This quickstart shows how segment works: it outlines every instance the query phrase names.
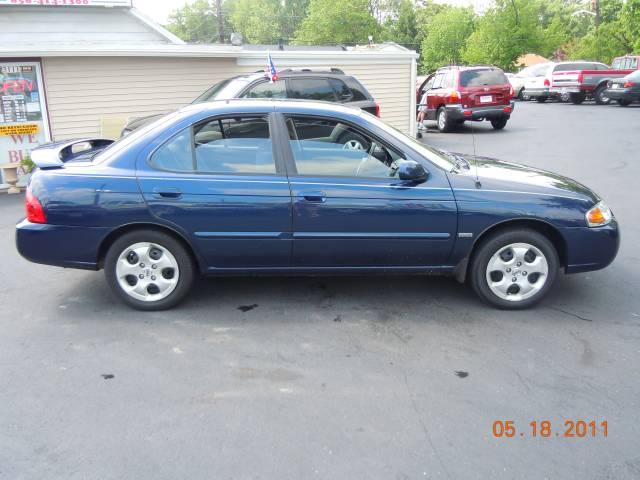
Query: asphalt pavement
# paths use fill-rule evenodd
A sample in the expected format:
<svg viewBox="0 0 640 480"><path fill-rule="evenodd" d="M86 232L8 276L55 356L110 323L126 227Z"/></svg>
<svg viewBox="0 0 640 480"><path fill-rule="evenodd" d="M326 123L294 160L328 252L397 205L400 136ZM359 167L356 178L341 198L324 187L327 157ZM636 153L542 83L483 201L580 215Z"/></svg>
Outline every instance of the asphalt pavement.
<svg viewBox="0 0 640 480"><path fill-rule="evenodd" d="M597 191L612 208L622 227L622 246L616 261L604 271L560 277L549 297L531 311L502 312L483 305L469 288L443 277L382 277L242 278L202 280L186 303L169 312L145 313L130 310L112 297L101 272L76 271L31 264L16 254L13 227L22 214L22 195L0 197L0 479L398 479L640 479L640 225L640 107L519 103L505 131L495 132L487 122L474 127L477 154L529 164L573 177ZM424 141L462 153L473 152L472 129L466 125L452 134L428 130ZM597 422L597 437L564 437L567 421ZM495 421L514 421L515 436L495 438L492 429ZM539 428L544 420L551 422L550 436L542 436ZM602 421L607 421L608 437L602 436ZM539 435L531 435L534 421Z"/></svg>

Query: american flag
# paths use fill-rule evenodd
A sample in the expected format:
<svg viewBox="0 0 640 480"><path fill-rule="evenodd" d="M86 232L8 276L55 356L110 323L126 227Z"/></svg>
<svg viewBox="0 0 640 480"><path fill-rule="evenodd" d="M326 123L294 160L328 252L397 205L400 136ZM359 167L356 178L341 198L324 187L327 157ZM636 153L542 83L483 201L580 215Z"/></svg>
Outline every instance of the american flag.
<svg viewBox="0 0 640 480"><path fill-rule="evenodd" d="M271 83L272 83L278 80L278 76L277 71L272 59L270 52L268 52L268 56L267 75Z"/></svg>

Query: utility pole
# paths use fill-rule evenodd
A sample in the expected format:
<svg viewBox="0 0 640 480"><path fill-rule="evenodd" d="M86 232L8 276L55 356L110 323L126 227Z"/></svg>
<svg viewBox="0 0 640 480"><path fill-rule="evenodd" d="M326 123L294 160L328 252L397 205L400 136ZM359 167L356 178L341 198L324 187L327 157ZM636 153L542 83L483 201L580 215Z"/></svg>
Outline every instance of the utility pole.
<svg viewBox="0 0 640 480"><path fill-rule="evenodd" d="M595 15L594 15L596 42L597 60L599 61L601 60L600 55L599 26L600 22L600 4L599 0L592 0L592 8Z"/></svg>
<svg viewBox="0 0 640 480"><path fill-rule="evenodd" d="M222 9L222 0L216 0L216 12L218 24L219 41L221 44L225 43L224 30L224 25Z"/></svg>

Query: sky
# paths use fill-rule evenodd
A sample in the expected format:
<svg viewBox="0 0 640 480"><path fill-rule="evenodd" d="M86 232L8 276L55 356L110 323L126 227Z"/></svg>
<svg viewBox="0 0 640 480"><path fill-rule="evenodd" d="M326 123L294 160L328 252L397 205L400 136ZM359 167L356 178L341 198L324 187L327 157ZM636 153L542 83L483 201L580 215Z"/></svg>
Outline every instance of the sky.
<svg viewBox="0 0 640 480"><path fill-rule="evenodd" d="M133 0L133 5L139 10L152 19L161 24L165 24L170 13L174 10L184 5L189 0ZM489 2L489 0L436 0L440 3L446 3L462 5L472 5L477 9L483 9Z"/></svg>

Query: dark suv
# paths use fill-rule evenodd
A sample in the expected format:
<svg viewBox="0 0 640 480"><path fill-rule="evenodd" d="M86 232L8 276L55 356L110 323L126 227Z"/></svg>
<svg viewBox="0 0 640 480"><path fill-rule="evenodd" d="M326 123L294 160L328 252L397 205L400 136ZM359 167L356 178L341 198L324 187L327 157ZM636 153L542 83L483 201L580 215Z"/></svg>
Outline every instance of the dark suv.
<svg viewBox="0 0 640 480"><path fill-rule="evenodd" d="M227 79L215 84L194 100L192 104L236 98L254 98L301 99L339 103L359 108L375 115L380 116L380 108L371 95L357 79L336 68L332 68L327 71L314 71L310 69L302 69L298 70L286 69L279 72L277 81L271 83L263 71L238 76ZM123 136L138 128L147 124L163 115L163 113L131 120L122 130Z"/></svg>
<svg viewBox="0 0 640 480"><path fill-rule="evenodd" d="M426 94L425 116L427 120L436 120L439 130L443 132L450 131L455 124L461 124L468 120L477 121L489 120L494 129L503 129L514 109L513 94L513 89L507 77L501 69L493 66L449 66L441 68L432 74L426 79L422 89Z"/></svg>

